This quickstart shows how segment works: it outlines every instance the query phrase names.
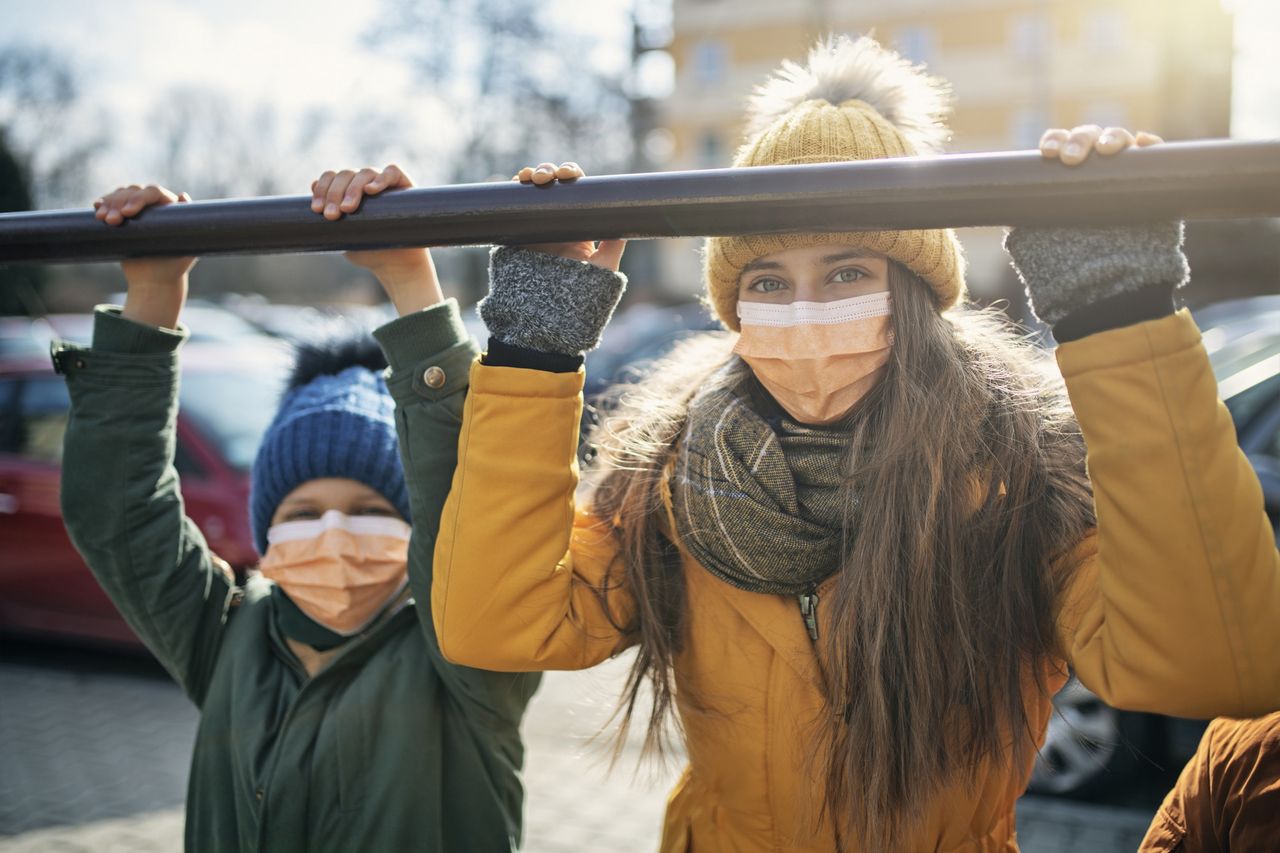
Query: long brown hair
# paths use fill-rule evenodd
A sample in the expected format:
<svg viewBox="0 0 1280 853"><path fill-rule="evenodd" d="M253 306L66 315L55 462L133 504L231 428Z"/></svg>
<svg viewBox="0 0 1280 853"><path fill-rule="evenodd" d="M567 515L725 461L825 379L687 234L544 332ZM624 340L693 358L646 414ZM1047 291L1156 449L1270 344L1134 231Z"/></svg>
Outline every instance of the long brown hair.
<svg viewBox="0 0 1280 853"><path fill-rule="evenodd" d="M1081 438L1062 389L1040 354L992 313L961 310L938 314L925 283L891 260L889 273L895 341L886 375L849 416L843 558L833 590L824 602L829 713L820 727L818 765L826 783L822 803L840 831L861 838L869 849L890 849L941 788L990 759L1023 765L1034 745L1025 702L1029 684L1047 693L1042 664L1056 653L1054 618L1066 577L1054 564L1094 523ZM662 753L675 691L673 663L683 640L685 594L678 557L666 530L662 479L686 424L689 400L712 377L730 383L748 371L731 355L725 336L691 342L621 397L620 409L594 435L601 459L588 500L597 514L618 524L626 583L637 602L633 630L640 647L619 707L623 735L649 682L653 691L645 746Z"/></svg>

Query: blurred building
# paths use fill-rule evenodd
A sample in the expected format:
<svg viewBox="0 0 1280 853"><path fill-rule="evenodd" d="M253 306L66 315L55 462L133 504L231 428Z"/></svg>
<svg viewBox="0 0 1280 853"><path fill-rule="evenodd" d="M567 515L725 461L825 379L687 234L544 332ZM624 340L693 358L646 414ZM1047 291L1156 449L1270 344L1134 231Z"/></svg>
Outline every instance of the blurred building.
<svg viewBox="0 0 1280 853"><path fill-rule="evenodd" d="M741 116L745 97L785 58L801 59L817 38L826 33L870 34L953 83L955 98L953 153L1034 148L1044 128L1092 123L1151 130L1171 139L1228 136L1231 104L1232 24L1220 0L896 0L674 0L672 52L676 68L675 87L661 118L672 143L668 170L726 167L741 139ZM965 229L961 234L970 260L970 291L982 299L1006 294L1011 281L996 229ZM701 282L695 241L664 241L663 280L693 292Z"/></svg>

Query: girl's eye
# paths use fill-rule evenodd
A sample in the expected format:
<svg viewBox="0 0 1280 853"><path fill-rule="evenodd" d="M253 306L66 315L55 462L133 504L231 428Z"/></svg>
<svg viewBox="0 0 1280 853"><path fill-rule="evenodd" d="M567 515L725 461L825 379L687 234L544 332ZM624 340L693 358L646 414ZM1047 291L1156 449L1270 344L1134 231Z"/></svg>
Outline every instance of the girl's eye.
<svg viewBox="0 0 1280 853"><path fill-rule="evenodd" d="M379 516L390 517L397 514L389 508L381 506L371 506L358 508L355 515L372 516Z"/></svg>
<svg viewBox="0 0 1280 853"><path fill-rule="evenodd" d="M781 290L786 289L786 284L777 278L762 278L756 280L749 286L749 290L760 293L773 293Z"/></svg>
<svg viewBox="0 0 1280 853"><path fill-rule="evenodd" d="M855 282L867 276L866 272L857 268L844 268L836 272L833 277L834 281L845 283Z"/></svg>
<svg viewBox="0 0 1280 853"><path fill-rule="evenodd" d="M287 513L284 519L286 521L293 521L318 519L320 515L317 511L310 509L296 509Z"/></svg>

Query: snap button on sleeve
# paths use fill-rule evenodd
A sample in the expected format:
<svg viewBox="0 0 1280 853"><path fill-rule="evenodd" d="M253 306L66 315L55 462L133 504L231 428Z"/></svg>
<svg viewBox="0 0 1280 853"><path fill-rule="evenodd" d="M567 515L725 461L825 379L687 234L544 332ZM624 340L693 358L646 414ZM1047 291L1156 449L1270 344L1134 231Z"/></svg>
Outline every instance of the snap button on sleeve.
<svg viewBox="0 0 1280 853"><path fill-rule="evenodd" d="M442 388L446 381L446 374L442 368L433 365L427 368L423 374L423 382L428 388L437 389Z"/></svg>

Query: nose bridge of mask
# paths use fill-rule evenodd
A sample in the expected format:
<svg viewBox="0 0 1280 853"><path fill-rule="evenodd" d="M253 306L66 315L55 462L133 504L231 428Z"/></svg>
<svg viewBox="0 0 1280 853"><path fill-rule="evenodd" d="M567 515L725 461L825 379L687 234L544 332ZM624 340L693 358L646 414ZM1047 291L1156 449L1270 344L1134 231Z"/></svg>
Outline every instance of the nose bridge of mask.
<svg viewBox="0 0 1280 853"><path fill-rule="evenodd" d="M892 301L887 291L825 303L799 302L779 304L739 302L738 311L742 329L735 351L742 356L791 360L824 358L833 356L875 352L891 346L891 332L888 319L892 312Z"/></svg>
<svg viewBox="0 0 1280 853"><path fill-rule="evenodd" d="M267 536L269 545L288 542L297 542L318 539L331 532L340 532L355 537L387 537L408 540L411 527L401 519L382 516L348 516L335 508L323 513L320 518L280 523L269 528Z"/></svg>
<svg viewBox="0 0 1280 853"><path fill-rule="evenodd" d="M400 519L377 516L348 516L336 511L328 511L320 518L277 525L268 531L269 548L259 567L263 574L287 585L309 585L356 587L384 582L385 576L400 574L406 563L411 527Z"/></svg>
<svg viewBox="0 0 1280 853"><path fill-rule="evenodd" d="M830 325L865 319L887 316L892 313L892 300L888 290L827 302L815 302L799 301L781 304L743 301L738 302L738 316L744 325L783 327L806 325Z"/></svg>

